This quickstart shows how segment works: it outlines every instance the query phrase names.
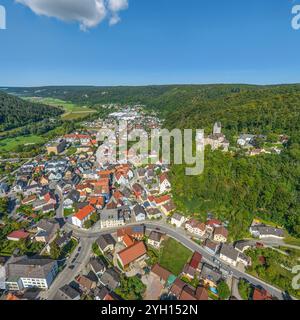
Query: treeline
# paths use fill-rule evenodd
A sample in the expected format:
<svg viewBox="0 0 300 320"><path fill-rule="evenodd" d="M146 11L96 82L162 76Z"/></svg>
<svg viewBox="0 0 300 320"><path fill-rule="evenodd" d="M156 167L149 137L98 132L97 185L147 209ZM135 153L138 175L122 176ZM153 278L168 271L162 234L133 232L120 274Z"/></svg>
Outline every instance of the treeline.
<svg viewBox="0 0 300 320"><path fill-rule="evenodd" d="M5 93L0 91L0 131L10 130L16 128L54 117L60 116L63 112L61 109L44 105L44 104L28 102L23 100L19 98Z"/></svg>

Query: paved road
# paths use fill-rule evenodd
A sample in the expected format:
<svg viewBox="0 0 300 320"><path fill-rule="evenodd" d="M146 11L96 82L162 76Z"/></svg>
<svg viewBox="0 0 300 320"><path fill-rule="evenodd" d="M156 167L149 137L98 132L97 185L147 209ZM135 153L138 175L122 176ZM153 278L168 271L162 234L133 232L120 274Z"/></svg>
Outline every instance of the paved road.
<svg viewBox="0 0 300 320"><path fill-rule="evenodd" d="M44 299L52 300L59 288L73 281L78 274L82 271L88 262L90 258L91 254L92 243L97 239L95 238L85 238L80 241L80 243L76 249L68 260L64 269L57 277L54 282L51 286L49 290L41 294L41 298ZM72 270L68 268L72 265L74 265L74 269ZM75 259L74 263L71 262Z"/></svg>
<svg viewBox="0 0 300 320"><path fill-rule="evenodd" d="M241 271L234 267L225 263L204 249L204 248L193 241L185 234L178 232L178 230L170 226L163 225L158 222L145 222L144 224L147 229L152 230L159 228L160 231L177 240L192 251L197 251L201 253L204 261L208 262L213 265L216 265L216 260L222 269L231 273L234 278L238 279L242 278L247 280L256 286L260 286L264 288L274 296L281 300L283 299L283 291L271 285L266 283L261 280ZM92 244L100 234L113 233L119 228L99 230L91 229L93 230L86 230L80 229L66 222L65 229L66 231L72 230L74 235L80 238L80 243L82 247L81 251L77 257L74 270L70 270L67 266L59 275L47 293L47 298L49 299L53 298L56 292L61 286L70 282L74 279L76 275L80 273L80 272L88 262L90 257ZM69 260L70 262L77 253L77 249ZM68 266L71 264L69 261Z"/></svg>

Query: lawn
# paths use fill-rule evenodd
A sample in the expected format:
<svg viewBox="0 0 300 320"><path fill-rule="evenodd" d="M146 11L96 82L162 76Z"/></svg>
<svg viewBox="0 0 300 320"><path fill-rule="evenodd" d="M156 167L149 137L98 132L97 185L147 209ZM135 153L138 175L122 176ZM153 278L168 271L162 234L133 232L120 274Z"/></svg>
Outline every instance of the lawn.
<svg viewBox="0 0 300 320"><path fill-rule="evenodd" d="M181 273L184 266L192 256L192 252L184 246L172 238L167 238L169 239L165 241L161 256L159 260L159 264L177 276Z"/></svg>
<svg viewBox="0 0 300 320"><path fill-rule="evenodd" d="M24 145L37 144L44 143L45 141L43 137L35 135L29 135L27 136L21 136L13 138L9 138L1 140L0 141L0 151L6 151L8 152L13 151L20 145Z"/></svg>

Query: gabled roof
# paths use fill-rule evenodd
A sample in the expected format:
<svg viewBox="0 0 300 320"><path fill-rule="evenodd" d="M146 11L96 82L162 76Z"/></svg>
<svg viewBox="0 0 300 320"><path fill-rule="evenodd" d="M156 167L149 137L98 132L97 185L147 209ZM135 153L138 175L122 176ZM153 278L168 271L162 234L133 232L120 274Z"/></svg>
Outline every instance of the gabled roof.
<svg viewBox="0 0 300 320"><path fill-rule="evenodd" d="M180 300L197 300L195 296L195 293L194 288L191 287L187 285L187 286L184 287L180 296Z"/></svg>
<svg viewBox="0 0 300 320"><path fill-rule="evenodd" d="M225 227L221 226L222 227L216 227L214 231L214 235L221 235L226 238L228 237L228 231Z"/></svg>
<svg viewBox="0 0 300 320"><path fill-rule="evenodd" d="M156 264L152 267L151 272L155 274L160 277L159 278L164 280L166 282L168 279L171 274L172 276L172 273L166 269L162 267L158 264Z"/></svg>
<svg viewBox="0 0 300 320"><path fill-rule="evenodd" d="M123 266L127 266L128 265L137 259L141 257L146 254L147 251L145 246L144 242L140 241L127 248L126 248L118 253L118 255L123 264Z"/></svg>
<svg viewBox="0 0 300 320"><path fill-rule="evenodd" d="M80 220L82 221L83 220L92 213L96 211L94 207L90 205L88 205L78 211L74 216L75 217Z"/></svg>
<svg viewBox="0 0 300 320"><path fill-rule="evenodd" d="M194 253L190 262L191 263L189 263L192 268L196 269L198 268L200 263L202 259L202 255L200 253L196 252L194 252Z"/></svg>
<svg viewBox="0 0 300 320"><path fill-rule="evenodd" d="M18 231L14 231L7 235L7 238L24 239L28 238L28 237L30 234L22 230L16 230Z"/></svg>

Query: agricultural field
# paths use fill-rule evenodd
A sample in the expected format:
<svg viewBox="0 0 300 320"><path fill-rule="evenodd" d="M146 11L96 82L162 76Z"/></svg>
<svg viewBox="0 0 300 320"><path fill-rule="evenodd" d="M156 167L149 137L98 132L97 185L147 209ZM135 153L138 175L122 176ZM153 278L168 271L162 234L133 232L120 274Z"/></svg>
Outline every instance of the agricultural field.
<svg viewBox="0 0 300 320"><path fill-rule="evenodd" d="M60 99L52 98L30 97L25 98L25 99L30 101L43 103L47 105L58 107L60 107L64 109L65 113L61 116L62 120L77 120L83 118L84 118L90 114L96 112L96 111L85 106L81 106L73 104L72 102L68 102Z"/></svg>
<svg viewBox="0 0 300 320"><path fill-rule="evenodd" d="M165 241L159 261L159 264L177 276L181 273L184 266L189 260L192 256L192 252L181 244L175 240L171 238L167 238L169 239Z"/></svg>
<svg viewBox="0 0 300 320"><path fill-rule="evenodd" d="M28 145L32 145L36 144L45 143L45 141L43 137L41 136L33 135L29 135L27 136L20 136L12 138L8 138L6 139L0 140L0 151L11 152L11 151L15 151L18 146Z"/></svg>

